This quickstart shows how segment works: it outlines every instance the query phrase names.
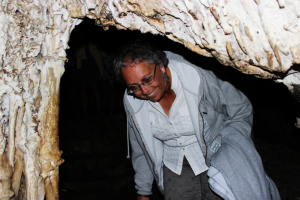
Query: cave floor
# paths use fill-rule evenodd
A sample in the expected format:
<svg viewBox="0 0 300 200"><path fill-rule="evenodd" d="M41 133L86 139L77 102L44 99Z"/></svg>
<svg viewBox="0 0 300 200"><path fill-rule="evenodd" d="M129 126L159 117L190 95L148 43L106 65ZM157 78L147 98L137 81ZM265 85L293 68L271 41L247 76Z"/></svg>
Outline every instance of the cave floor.
<svg viewBox="0 0 300 200"><path fill-rule="evenodd" d="M120 113L109 117L97 117L90 119L65 119L61 120L60 129L60 134L61 148L64 152L62 156L65 160L60 169L60 196L62 200L67 199L93 199L110 200L122 197L124 199L134 199L135 193L133 177L134 173L129 159L126 159L127 153L126 124L126 120L124 114ZM257 149L262 158L263 163L266 171L276 184L279 190L282 200L300 200L300 156L292 150L282 145L269 144L262 140L254 138L254 141ZM155 187L153 199L159 200L163 199Z"/></svg>

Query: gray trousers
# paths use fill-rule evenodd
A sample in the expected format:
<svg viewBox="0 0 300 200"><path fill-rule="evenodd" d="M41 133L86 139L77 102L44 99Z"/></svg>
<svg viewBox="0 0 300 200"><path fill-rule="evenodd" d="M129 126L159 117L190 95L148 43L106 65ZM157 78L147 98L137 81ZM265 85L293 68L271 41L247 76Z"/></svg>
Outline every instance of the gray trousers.
<svg viewBox="0 0 300 200"><path fill-rule="evenodd" d="M164 165L163 171L164 181L164 192L165 190L164 199L167 200L221 200L223 199L213 192L209 187L207 173L207 171L200 174L196 176L193 171L185 157L184 157L181 176L176 174L170 170Z"/></svg>

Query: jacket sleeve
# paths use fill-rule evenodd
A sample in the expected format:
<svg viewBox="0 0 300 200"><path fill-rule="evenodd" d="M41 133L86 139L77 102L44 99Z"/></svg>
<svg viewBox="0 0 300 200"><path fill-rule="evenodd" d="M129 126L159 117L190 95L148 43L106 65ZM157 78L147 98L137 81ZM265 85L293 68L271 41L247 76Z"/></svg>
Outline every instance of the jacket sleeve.
<svg viewBox="0 0 300 200"><path fill-rule="evenodd" d="M206 81L207 88L205 92L205 97L208 98L208 102L212 102L214 109L219 113L224 115L223 122L224 128L218 132L221 134L226 131L228 127L233 127L240 131L249 141L251 139L251 135L253 115L253 111L251 103L248 99L241 91L237 90L234 86L227 82L217 78L212 72L206 71L205 77Z"/></svg>
<svg viewBox="0 0 300 200"><path fill-rule="evenodd" d="M135 133L131 125L127 124L128 126L129 135L132 153L131 158L132 156L132 163L135 173L134 179L136 184L135 187L137 191L138 194L147 195L151 195L153 179L154 179L152 171L151 171L143 151L140 145L137 140Z"/></svg>

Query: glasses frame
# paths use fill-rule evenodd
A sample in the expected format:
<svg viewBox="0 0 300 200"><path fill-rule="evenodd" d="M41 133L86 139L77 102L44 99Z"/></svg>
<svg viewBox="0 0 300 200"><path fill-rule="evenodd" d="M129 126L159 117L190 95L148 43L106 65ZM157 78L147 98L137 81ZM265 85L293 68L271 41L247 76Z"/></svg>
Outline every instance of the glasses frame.
<svg viewBox="0 0 300 200"><path fill-rule="evenodd" d="M127 88L127 94L130 95L131 95L141 90L141 85L148 86L155 82L155 78L157 65L155 65L154 73L153 77L153 81L152 82L147 84L142 82L141 84L137 84L138 86L138 90L134 91Z"/></svg>

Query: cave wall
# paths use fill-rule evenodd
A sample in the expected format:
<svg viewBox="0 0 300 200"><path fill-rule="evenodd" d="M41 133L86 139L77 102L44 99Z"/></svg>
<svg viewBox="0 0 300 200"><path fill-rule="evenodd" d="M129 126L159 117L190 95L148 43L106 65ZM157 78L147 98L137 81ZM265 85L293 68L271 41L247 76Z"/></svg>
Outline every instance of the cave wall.
<svg viewBox="0 0 300 200"><path fill-rule="evenodd" d="M78 20L70 18L70 12L51 1L1 1L0 14L0 52L1 56L0 95L1 99L0 140L1 144L0 161L0 199L44 199L45 193L47 199L58 199L58 166L63 162L59 148L58 127L59 88L60 78L64 71L64 63L66 59L66 50L70 32Z"/></svg>
<svg viewBox="0 0 300 200"><path fill-rule="evenodd" d="M108 30L110 26L114 26L118 29L133 30L137 29L144 33L148 32L163 35L174 41L181 43L187 48L203 56L214 57L224 65L229 65L244 73L254 75L261 78L275 79L279 82L283 82L299 100L299 92L300 78L299 68L291 66L300 62L300 39L297 35L300 29L300 1L292 0L180 0L173 1L169 0L57 0L1 0L0 13L0 101L1 105L0 116L0 199L45 199L58 199L58 168L63 162L59 148L58 123L59 89L60 79L64 71L64 63L67 59L66 52L71 31L86 16L95 20L96 24Z"/></svg>

